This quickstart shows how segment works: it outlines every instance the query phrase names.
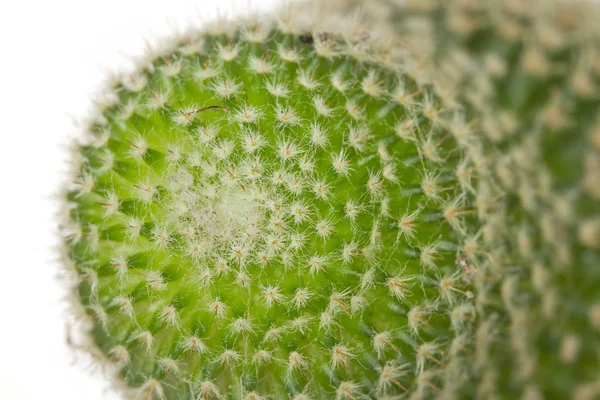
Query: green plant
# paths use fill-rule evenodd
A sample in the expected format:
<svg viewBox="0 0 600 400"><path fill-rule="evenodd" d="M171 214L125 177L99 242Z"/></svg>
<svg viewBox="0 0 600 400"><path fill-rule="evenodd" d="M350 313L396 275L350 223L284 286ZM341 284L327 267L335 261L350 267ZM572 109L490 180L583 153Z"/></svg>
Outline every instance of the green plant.
<svg viewBox="0 0 600 400"><path fill-rule="evenodd" d="M598 162L600 146L597 40L588 25L569 26L569 40L550 52L523 34L511 40L510 22L525 29L552 29L552 38L565 39L564 27L533 6L531 14L517 14L509 1L496 4L455 0L443 6L432 2L401 6L375 1L364 8L380 26L352 25L341 7L320 25L287 12L276 24L261 18L214 26L179 39L148 58L138 71L115 82L90 125L88 140L77 145L73 180L65 193L65 259L74 274L74 302L90 336L81 346L101 360L127 394L138 398L308 399L514 397L594 396L598 391L599 272ZM401 33L402 43L391 32Z"/></svg>
<svg viewBox="0 0 600 400"><path fill-rule="evenodd" d="M600 163L599 122L600 34L597 23L599 8L590 1L448 1L408 2L402 7L389 2L372 2L372 13L388 20L388 29L401 35L416 56L421 58L425 76L443 93L466 107L476 120L482 147L471 154L487 165L486 179L478 179L478 197L496 198L495 205L480 215L487 238L485 247L491 258L480 269L483 278L477 288L479 329L485 329L488 321L495 331L494 341L475 345L482 356L475 375L481 397L500 396L542 398L594 398L600 395L598 322L600 276L597 267L599 261Z"/></svg>

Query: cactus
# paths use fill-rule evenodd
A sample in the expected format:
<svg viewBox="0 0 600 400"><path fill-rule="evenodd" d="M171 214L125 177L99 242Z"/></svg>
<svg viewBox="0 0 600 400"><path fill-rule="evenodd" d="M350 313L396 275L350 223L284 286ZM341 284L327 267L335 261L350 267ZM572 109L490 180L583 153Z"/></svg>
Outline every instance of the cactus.
<svg viewBox="0 0 600 400"><path fill-rule="evenodd" d="M520 8L509 0L497 3L454 0L441 5L436 2L396 5L380 0L364 7L378 25L353 25L341 8L319 20L287 11L276 23L263 18L215 25L174 40L149 55L136 72L114 81L91 121L86 139L75 146L73 176L66 190L63 217L64 259L73 280L72 306L87 335L79 346L94 356L128 397L147 399L242 399L543 398L591 398L600 392L598 331L600 327L599 222L600 123L598 37L588 25L554 21L557 4ZM567 21L580 9L558 14Z"/></svg>
<svg viewBox="0 0 600 400"><path fill-rule="evenodd" d="M421 57L424 75L444 96L453 97L478 117L482 144L478 157L487 165L486 179L478 180L478 197L497 197L496 205L480 215L487 238L485 247L491 258L479 272L485 277L477 289L479 331L492 326L495 332L493 346L477 345L482 357L474 378L480 397L571 398L586 399L600 397L598 321L600 277L596 271L599 259L599 135L598 80L600 76L598 6L590 2L461 0L394 3L390 1L372 1L364 8L390 30L399 35L417 57Z"/></svg>

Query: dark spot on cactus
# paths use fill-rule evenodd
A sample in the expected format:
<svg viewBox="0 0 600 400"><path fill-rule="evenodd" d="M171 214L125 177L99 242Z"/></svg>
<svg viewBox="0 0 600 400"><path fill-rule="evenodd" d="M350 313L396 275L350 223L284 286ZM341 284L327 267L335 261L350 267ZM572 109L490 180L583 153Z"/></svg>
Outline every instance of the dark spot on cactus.
<svg viewBox="0 0 600 400"><path fill-rule="evenodd" d="M309 33L305 34L303 34L299 36L299 40L303 43L311 45L314 44L314 37Z"/></svg>
<svg viewBox="0 0 600 400"><path fill-rule="evenodd" d="M318 34L319 40L324 42L325 41L329 41L327 40L331 39L331 35L329 33L325 32L322 32Z"/></svg>
<svg viewBox="0 0 600 400"><path fill-rule="evenodd" d="M299 40L304 43L309 45L313 45L315 41L315 37L312 34L308 33L307 34L303 34L299 36ZM332 35L329 33L325 32L317 33L317 37L320 42L324 42L328 41L332 39Z"/></svg>

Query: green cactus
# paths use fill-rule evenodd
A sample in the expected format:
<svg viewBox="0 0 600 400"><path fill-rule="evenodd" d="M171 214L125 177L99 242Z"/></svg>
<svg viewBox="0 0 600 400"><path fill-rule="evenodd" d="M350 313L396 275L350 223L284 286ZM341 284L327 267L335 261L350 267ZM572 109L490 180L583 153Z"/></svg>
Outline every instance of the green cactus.
<svg viewBox="0 0 600 400"><path fill-rule="evenodd" d="M593 398L599 391L600 272L596 272L600 257L600 138L598 37L589 24L569 25L576 7L556 15L556 5L514 9L516 2L454 1L398 5L382 1L364 6L376 25L356 25L341 7L304 22L309 6L274 23L263 18L213 26L178 39L148 57L139 70L114 82L90 125L87 139L76 146L73 179L67 187L63 226L65 260L74 279L72 302L88 336L79 346L96 357L128 397L147 399L234 399L553 398ZM548 48L527 32L543 29L541 36L559 47Z"/></svg>
<svg viewBox="0 0 600 400"><path fill-rule="evenodd" d="M475 344L482 357L474 377L480 397L573 398L600 398L600 341L599 337L600 277L597 266L600 262L600 124L600 57L599 7L591 2L462 0L458 1L407 2L402 6L386 2L373 2L371 12L388 21L387 29L397 32L429 69L426 74L439 93L447 93L477 118L482 148L468 153L487 165L486 179L477 180L477 199L496 197L495 205L480 215L487 238L485 248L491 259L480 266L483 279L477 279L478 331L487 329L487 321L495 328L494 342Z"/></svg>

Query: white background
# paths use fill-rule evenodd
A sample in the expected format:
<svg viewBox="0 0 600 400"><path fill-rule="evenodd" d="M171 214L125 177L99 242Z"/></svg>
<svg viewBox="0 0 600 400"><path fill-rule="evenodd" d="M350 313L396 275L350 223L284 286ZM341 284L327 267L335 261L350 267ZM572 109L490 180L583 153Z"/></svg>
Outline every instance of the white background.
<svg viewBox="0 0 600 400"><path fill-rule="evenodd" d="M65 171L65 143L78 133L72 119L84 116L91 105L90 97L102 83L107 70L127 68L129 56L143 51L145 38L152 39L172 32L173 28L236 13L273 8L280 0L28 0L3 0L0 4L0 399L13 400L71 400L119 399L117 394L108 390L106 382L73 356L66 344L64 290L56 276L59 270L51 247L58 242L53 214L56 206L52 199Z"/></svg>

